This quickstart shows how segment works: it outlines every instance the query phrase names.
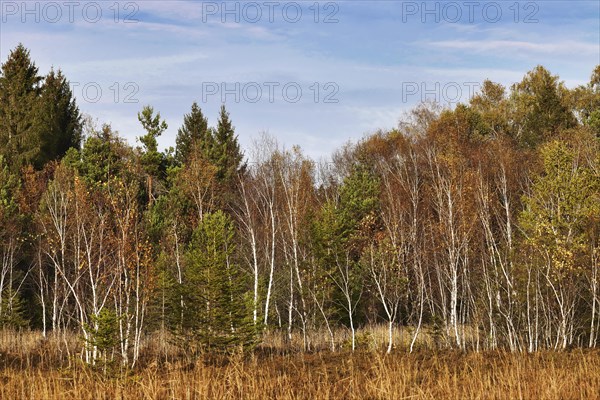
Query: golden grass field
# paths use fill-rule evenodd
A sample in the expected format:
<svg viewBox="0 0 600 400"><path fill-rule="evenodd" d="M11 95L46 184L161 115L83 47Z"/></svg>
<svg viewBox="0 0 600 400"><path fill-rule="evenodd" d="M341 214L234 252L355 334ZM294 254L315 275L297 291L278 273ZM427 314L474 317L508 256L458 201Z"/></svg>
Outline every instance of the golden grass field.
<svg viewBox="0 0 600 400"><path fill-rule="evenodd" d="M388 356L380 349L365 349L352 353L347 350L285 353L262 348L250 355L205 356L193 361L161 356L158 343L148 347L141 363L135 369L126 371L106 371L84 365L77 354L66 350L76 345L77 337L42 340L40 333L30 332L24 333L4 332L0 334L0 399L554 399L600 399L600 352L593 350L574 350L566 352L540 352L535 354L496 352L464 352L449 350L419 350L412 353L397 348Z"/></svg>

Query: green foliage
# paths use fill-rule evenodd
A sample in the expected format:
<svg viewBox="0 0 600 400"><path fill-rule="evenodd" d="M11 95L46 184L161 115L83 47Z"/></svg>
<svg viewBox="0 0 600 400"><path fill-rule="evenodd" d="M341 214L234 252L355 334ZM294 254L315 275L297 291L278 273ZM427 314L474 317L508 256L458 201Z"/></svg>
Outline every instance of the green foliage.
<svg viewBox="0 0 600 400"><path fill-rule="evenodd" d="M89 333L89 337L87 341L89 346L96 347L101 354L105 355L108 351L113 349L119 342L118 325L118 319L115 313L107 308L103 308L98 314L92 314L90 317L91 323L85 328Z"/></svg>
<svg viewBox="0 0 600 400"><path fill-rule="evenodd" d="M496 137L509 132L509 122L507 117L508 109L508 102L506 98L505 88L501 85L493 82L489 80L485 80L482 87L481 93L474 95L470 102L470 107L481 115L481 126L479 130L481 135L492 135Z"/></svg>
<svg viewBox="0 0 600 400"><path fill-rule="evenodd" d="M16 290L7 290L6 287L0 300L0 328L14 328L19 329L29 327L29 322L25 315L25 305L21 295Z"/></svg>
<svg viewBox="0 0 600 400"><path fill-rule="evenodd" d="M541 153L545 172L534 180L531 194L523 197L525 207L520 216L520 222L530 244L547 257L554 275L560 279L581 269L582 265L578 261L578 256L585 251L588 242L586 228L600 211L599 199L600 181L593 171L579 163L576 152L564 142L552 141L542 148Z"/></svg>
<svg viewBox="0 0 600 400"><path fill-rule="evenodd" d="M20 184L18 176L12 173L9 168L3 155L0 154L0 222L4 227L5 230L11 224L7 221L14 217L18 212L18 206L15 200Z"/></svg>
<svg viewBox="0 0 600 400"><path fill-rule="evenodd" d="M209 157L213 144L212 132L208 128L208 121L195 101L192 105L190 114L184 116L183 126L179 129L176 139L176 146L175 159L179 164L183 164L187 162L192 151L200 151L207 158Z"/></svg>
<svg viewBox="0 0 600 400"><path fill-rule="evenodd" d="M72 150L67 155L65 161L70 165L76 168L88 184L93 186L108 182L113 178L123 174L125 170L124 156L127 151L126 146L111 129L110 125L104 124L100 131L93 130L91 135L85 141L80 154Z"/></svg>
<svg viewBox="0 0 600 400"><path fill-rule="evenodd" d="M348 177L346 177L340 190L340 198L337 213L337 225L340 230L338 234L342 237L344 242L350 242L349 244L354 247L368 238L374 233L377 223L375 215L377 215L379 208L379 197L380 184L378 178L363 165L356 165Z"/></svg>
<svg viewBox="0 0 600 400"><path fill-rule="evenodd" d="M79 148L81 139L82 131L81 117L67 80L60 70L56 73L52 69L45 79L41 92L38 109L40 125L40 132L42 147L38 163L39 168L47 161L62 158L70 148Z"/></svg>
<svg viewBox="0 0 600 400"><path fill-rule="evenodd" d="M18 176L10 171L3 157L0 153L0 273L2 277L0 284L0 326L8 326L16 328L22 328L28 325L21 293L16 289L22 276L22 272L17 269L18 255L17 251L23 238L23 219L16 200L19 193L20 183Z"/></svg>
<svg viewBox="0 0 600 400"><path fill-rule="evenodd" d="M472 107L469 107L463 104L458 104L454 110L447 110L442 112L438 120L435 125L438 127L437 132L445 137L445 141L449 139L454 143L473 141L479 140L482 138L493 134L492 128L489 122L485 120L484 115Z"/></svg>
<svg viewBox="0 0 600 400"><path fill-rule="evenodd" d="M513 85L511 96L513 118L515 122L512 133L515 139L523 145L534 147L556 136L559 131L575 126L576 120L569 106L568 91L560 81L542 66L538 66L528 73L521 82Z"/></svg>
<svg viewBox="0 0 600 400"><path fill-rule="evenodd" d="M357 302L362 293L366 276L365 271L360 262L363 249L377 229L378 223L376 216L379 206L379 180L361 164L355 166L350 174L345 179L339 191L339 200L337 204L331 201L325 203L313 225L312 233L318 261L322 270L320 279L329 283L331 292L329 296L336 305L335 318L347 322L346 300L340 290L331 290L335 288L342 289L343 281L348 281L348 290L353 302Z"/></svg>
<svg viewBox="0 0 600 400"><path fill-rule="evenodd" d="M185 266L183 284L176 287L171 300L174 305L174 320L181 319L175 327L175 332L179 339L192 348L204 350L227 351L240 347L249 348L253 346L256 340L256 329L252 320L252 304L248 292L248 281L233 258L235 248L233 239L234 231L228 216L220 211L207 215L195 231L185 255Z"/></svg>
<svg viewBox="0 0 600 400"><path fill-rule="evenodd" d="M37 161L42 145L39 135L39 122L36 116L36 107L40 90L40 83L42 79L38 74L38 69L35 64L30 58L29 51L20 43L9 55L8 60L2 65L0 73L0 151L5 157L14 172L18 172L22 166Z"/></svg>
<svg viewBox="0 0 600 400"><path fill-rule="evenodd" d="M165 121L161 121L160 112L155 115L152 106L145 106L139 114L138 112L138 119L147 133L139 138L139 139L143 146L142 153L140 160L145 172L150 176L156 177L160 176L164 169L163 154L158 151L158 147L157 138L166 130L168 126Z"/></svg>
<svg viewBox="0 0 600 400"><path fill-rule="evenodd" d="M596 110L594 110L590 115L585 122L593 131L598 139L600 139L600 109Z"/></svg>
<svg viewBox="0 0 600 400"><path fill-rule="evenodd" d="M8 60L2 65L0 76L0 153L6 157L13 171L19 171L21 167L30 164L40 169L49 161L61 158L69 148L79 146L81 138L81 117L68 83L60 70L56 74L53 69L43 80L38 74L38 69L30 58L29 51L21 44L10 53Z"/></svg>
<svg viewBox="0 0 600 400"><path fill-rule="evenodd" d="M103 369L104 373L110 372L114 372L116 364L112 354L109 359L109 354L114 352L119 342L119 320L115 312L104 307L98 314L92 314L90 317L90 325L86 324L85 329L88 333L86 344L90 350L96 349L95 357L92 361L93 366Z"/></svg>
<svg viewBox="0 0 600 400"><path fill-rule="evenodd" d="M319 190L314 188L312 164L296 150L280 152L275 145L258 149L261 168L246 174L243 154L228 111L221 105L217 125L212 128L196 102L178 131L175 149L159 152L158 139L168 126L151 106L144 107L137 116L144 130L139 149L128 145L107 124L98 130L85 124L86 136L81 148L82 122L67 80L59 69L42 78L24 46L19 45L2 66L0 77L0 262L0 324L18 327L52 321L52 327L81 327L72 321L87 320L88 343L103 359L118 346L118 315L126 315L136 334L157 327L156 321L167 323L182 347L194 351L229 351L237 347L250 348L257 342L257 327L252 319L254 282L242 265L256 273L257 310L275 313L282 325L282 311L291 311L291 329L316 327L322 317L329 325L379 321L378 295L398 306L398 323L431 322L433 338L447 339L449 294L454 295L460 315L457 324L482 328L496 340L509 329L515 342L552 341L558 313L569 314L572 338L586 337L585 326L597 325L597 275L599 196L600 66L596 68L588 84L571 91L545 69L538 66L507 92L503 86L487 80L468 104L444 111L425 105L413 112L411 123L391 132L380 132L336 155L334 172ZM89 290L104 290L104 312L91 316ZM528 177L540 154L544 170L524 192ZM148 300L146 294L155 289L156 270L160 273L158 296ZM535 334L526 326L533 317L541 322ZM248 238L235 237L237 230L251 233ZM571 303L560 301L561 294L571 295ZM456 270L445 264L450 258ZM557 303L551 301L555 287Z"/></svg>
<svg viewBox="0 0 600 400"><path fill-rule="evenodd" d="M579 86L572 91L572 106L575 110L578 116L579 121L586 125L591 127L600 139L600 64L594 70L588 84Z"/></svg>
<svg viewBox="0 0 600 400"><path fill-rule="evenodd" d="M238 173L243 172L245 166L243 163L243 155L240 148L234 128L224 105L222 105L220 111L217 128L214 132L214 143L210 155L210 160L217 168L217 181L227 184L231 184L236 177Z"/></svg>

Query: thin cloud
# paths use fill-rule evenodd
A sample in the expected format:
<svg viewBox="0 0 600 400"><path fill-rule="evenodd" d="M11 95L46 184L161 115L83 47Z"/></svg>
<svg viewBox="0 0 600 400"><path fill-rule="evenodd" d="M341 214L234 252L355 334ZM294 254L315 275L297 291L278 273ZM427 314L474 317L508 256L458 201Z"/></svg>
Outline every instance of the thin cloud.
<svg viewBox="0 0 600 400"><path fill-rule="evenodd" d="M548 54L562 54L566 55L573 54L577 54L594 55L598 53L598 44L572 41L566 41L550 43L539 43L523 41L503 40L448 40L446 41L439 41L427 42L431 46L440 48L464 50L476 52L483 52L498 51L505 52L524 51Z"/></svg>

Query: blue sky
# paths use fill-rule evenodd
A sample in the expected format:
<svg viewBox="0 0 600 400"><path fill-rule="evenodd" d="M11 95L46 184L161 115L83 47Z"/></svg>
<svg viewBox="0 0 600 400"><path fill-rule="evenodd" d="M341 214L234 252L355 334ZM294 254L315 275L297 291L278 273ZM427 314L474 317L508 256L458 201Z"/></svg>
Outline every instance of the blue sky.
<svg viewBox="0 0 600 400"><path fill-rule="evenodd" d="M242 146L247 149L262 132L267 132L287 146L298 144L313 158L325 156L349 140L355 140L374 130L394 128L403 114L424 98L446 103L466 98L486 78L509 86L538 64L544 65L571 87L587 82L594 67L600 63L600 1L361 1L321 2L309 1L205 2L195 1L119 1L29 2L0 0L0 57L3 61L20 41L29 49L42 74L52 67L61 68L72 83L81 110L102 122L107 122L132 144L142 131L135 114L147 103L155 107L170 126L159 142L163 148L174 145L176 132L193 101L197 101L213 125L224 95Z"/></svg>

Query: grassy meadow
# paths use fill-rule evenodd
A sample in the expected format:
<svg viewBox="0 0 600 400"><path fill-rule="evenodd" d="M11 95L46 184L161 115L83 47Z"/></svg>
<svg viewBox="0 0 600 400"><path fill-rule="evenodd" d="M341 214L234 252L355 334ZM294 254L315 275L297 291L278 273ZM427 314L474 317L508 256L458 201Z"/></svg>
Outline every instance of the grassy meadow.
<svg viewBox="0 0 600 400"><path fill-rule="evenodd" d="M300 351L301 338L293 337L294 343L286 343L275 335L267 335L262 344L252 354L204 355L190 359L172 349L165 338L153 337L146 341L140 363L134 369L121 370L117 362L105 362L93 367L83 364L79 352L79 337L70 336L43 338L40 333L3 331L0 335L0 399L294 399L592 399L600 396L600 354L597 350L547 351L530 354L524 353L428 350L422 341L412 354L403 346L401 333L397 338L399 344L389 355L384 352L383 333L368 335L369 342L353 353L346 348L341 337L337 352L325 350Z"/></svg>

